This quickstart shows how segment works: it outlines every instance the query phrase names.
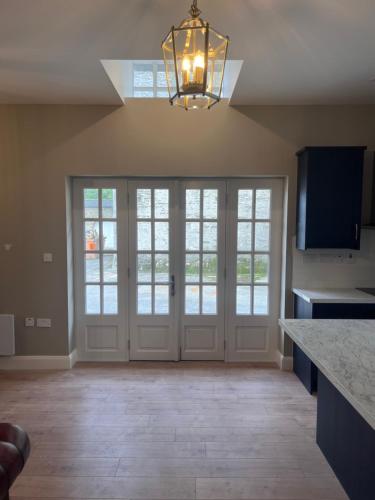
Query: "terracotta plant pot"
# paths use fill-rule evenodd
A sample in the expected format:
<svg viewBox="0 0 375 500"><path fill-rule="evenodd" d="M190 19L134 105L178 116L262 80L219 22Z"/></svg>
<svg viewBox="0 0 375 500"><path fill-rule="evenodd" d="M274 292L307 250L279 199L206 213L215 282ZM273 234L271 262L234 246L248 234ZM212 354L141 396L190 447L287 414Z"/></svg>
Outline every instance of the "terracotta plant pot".
<svg viewBox="0 0 375 500"><path fill-rule="evenodd" d="M96 242L93 240L88 240L86 244L86 250L93 251L91 250L96 250Z"/></svg>

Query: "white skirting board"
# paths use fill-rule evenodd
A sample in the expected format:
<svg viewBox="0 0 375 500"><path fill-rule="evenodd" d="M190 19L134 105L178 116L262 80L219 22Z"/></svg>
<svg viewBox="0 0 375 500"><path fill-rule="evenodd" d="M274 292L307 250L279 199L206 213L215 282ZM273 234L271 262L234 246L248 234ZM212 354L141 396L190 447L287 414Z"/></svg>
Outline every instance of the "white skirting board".
<svg viewBox="0 0 375 500"><path fill-rule="evenodd" d="M68 370L74 367L74 366L78 360L77 350L76 349L66 356L0 356L0 370ZM293 358L289 356L284 356L278 351L276 354L276 362L280 369L286 371L291 371L293 368Z"/></svg>
<svg viewBox="0 0 375 500"><path fill-rule="evenodd" d="M70 355L64 356L0 356L0 370L67 370L73 368L77 360L77 352L75 349Z"/></svg>
<svg viewBox="0 0 375 500"><path fill-rule="evenodd" d="M277 357L276 361L280 369L280 370L287 371L292 371L293 369L293 357L291 356L285 356L278 351L277 351L276 355Z"/></svg>

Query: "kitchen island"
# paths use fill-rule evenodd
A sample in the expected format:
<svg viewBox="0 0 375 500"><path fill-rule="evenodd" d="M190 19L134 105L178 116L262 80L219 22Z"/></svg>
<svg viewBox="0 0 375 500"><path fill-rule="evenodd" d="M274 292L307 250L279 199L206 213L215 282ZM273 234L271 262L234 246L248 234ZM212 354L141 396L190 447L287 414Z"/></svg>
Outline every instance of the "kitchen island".
<svg viewBox="0 0 375 500"><path fill-rule="evenodd" d="M280 320L280 326L314 364L318 370L318 382L317 443L349 496L353 500L375 500L375 320L316 320Z"/></svg>
<svg viewBox="0 0 375 500"><path fill-rule="evenodd" d="M293 288L294 298L294 313L296 319L348 319L375 320L375 295L355 288L331 288L309 289ZM317 370L314 364L303 352L298 346L298 344L294 342L293 351L293 370L310 393L316 392L317 388Z"/></svg>

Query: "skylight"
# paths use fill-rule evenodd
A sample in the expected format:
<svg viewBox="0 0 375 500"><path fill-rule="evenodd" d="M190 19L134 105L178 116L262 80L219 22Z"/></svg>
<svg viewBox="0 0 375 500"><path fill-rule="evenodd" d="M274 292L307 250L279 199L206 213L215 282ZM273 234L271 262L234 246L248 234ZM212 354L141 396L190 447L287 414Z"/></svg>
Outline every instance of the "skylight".
<svg viewBox="0 0 375 500"><path fill-rule="evenodd" d="M161 99L159 98L168 99L169 96L167 86L164 64L163 60L101 60L102 64L112 83L123 100L130 98L133 99ZM240 73L243 61L241 60L227 60L222 96L225 99L230 99L232 95Z"/></svg>
<svg viewBox="0 0 375 500"><path fill-rule="evenodd" d="M166 76L163 62L155 61L157 62L133 62L132 75L133 84L132 95L128 97L141 98L164 98L169 96L167 86Z"/></svg>

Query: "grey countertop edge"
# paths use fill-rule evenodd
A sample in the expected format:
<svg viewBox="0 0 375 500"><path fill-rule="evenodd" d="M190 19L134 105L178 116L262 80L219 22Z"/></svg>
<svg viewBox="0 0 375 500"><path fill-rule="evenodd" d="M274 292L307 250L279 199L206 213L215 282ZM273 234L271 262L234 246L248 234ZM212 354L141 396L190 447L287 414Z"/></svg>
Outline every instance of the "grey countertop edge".
<svg viewBox="0 0 375 500"><path fill-rule="evenodd" d="M317 367L335 387L343 396L355 409L370 426L375 430L375 416L369 414L350 392L348 391L332 373L330 373L329 369L320 362L310 351L306 346L295 337L293 331L291 331L289 325L285 322L289 321L286 319L279 319L279 324L281 328L285 331L298 346L311 360Z"/></svg>

